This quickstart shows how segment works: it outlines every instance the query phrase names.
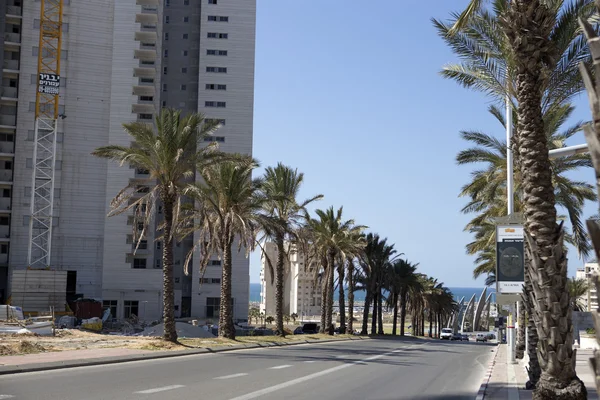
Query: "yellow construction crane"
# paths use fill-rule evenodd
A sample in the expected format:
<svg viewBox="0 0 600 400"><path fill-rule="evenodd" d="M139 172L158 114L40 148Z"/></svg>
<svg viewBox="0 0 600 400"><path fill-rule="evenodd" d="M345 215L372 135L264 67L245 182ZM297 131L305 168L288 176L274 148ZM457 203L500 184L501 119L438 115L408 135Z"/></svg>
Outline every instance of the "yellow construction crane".
<svg viewBox="0 0 600 400"><path fill-rule="evenodd" d="M31 214L29 222L28 266L34 268L46 268L50 266L51 260L52 226L54 195L57 126L59 115L60 69L62 41L63 0L41 0L39 45L38 56L38 82L36 94L35 123L32 185L31 196Z"/></svg>

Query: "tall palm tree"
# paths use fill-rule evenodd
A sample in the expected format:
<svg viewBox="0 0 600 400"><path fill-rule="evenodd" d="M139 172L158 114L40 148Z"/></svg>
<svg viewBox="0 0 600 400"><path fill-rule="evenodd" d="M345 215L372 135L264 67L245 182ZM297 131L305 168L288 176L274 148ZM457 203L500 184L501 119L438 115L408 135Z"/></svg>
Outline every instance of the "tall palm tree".
<svg viewBox="0 0 600 400"><path fill-rule="evenodd" d="M263 180L259 178L252 179L252 170L258 166L257 162L249 157L240 156L240 161L227 161L204 169L201 175L203 182L191 185L185 189L184 193L195 201L195 208L189 211L184 221L182 231L186 235L197 231L197 242L186 258L185 270L188 274L190 261L197 248L201 251L200 267L203 272L213 254L218 254L222 260L222 268L219 322L219 337L235 339L235 329L233 321L233 308L231 288L232 282L232 254L235 241L239 250L246 248L246 256L254 249L258 232L265 226L275 229L274 222L262 213L265 198L261 193Z"/></svg>
<svg viewBox="0 0 600 400"><path fill-rule="evenodd" d="M263 204L265 213L270 217L279 220L280 230L266 232L267 239L273 241L277 247L277 257L274 274L272 270L272 261L268 260L267 264L271 271L271 276L275 281L275 317L277 334L284 336L283 321L284 317L283 302L284 271L285 259L288 253L285 248L286 240L291 243L297 241L297 234L306 214L306 206L312 202L321 199L323 195L318 195L306 200L299 202L297 198L304 179L304 174L279 162L276 167L268 167L265 172L262 190L266 200ZM267 254L263 252L264 257L268 258Z"/></svg>
<svg viewBox="0 0 600 400"><path fill-rule="evenodd" d="M579 299L586 294L589 290L590 286L587 280L583 279L569 278L567 282L567 287L569 292L571 303L571 309L574 311L586 311L586 304Z"/></svg>
<svg viewBox="0 0 600 400"><path fill-rule="evenodd" d="M557 225L556 199L552 182L551 166L548 154L548 145L543 122L542 99L546 77L541 71L547 71L546 66L555 58L555 50L551 41L557 15L559 11L546 1L536 0L514 0L503 17L503 28L515 57L516 87L516 96L518 103L518 158L522 174L526 239L530 253L529 272L536 304L532 313L539 334L538 357L542 371L534 392L534 398L547 399L584 399L588 396L584 384L576 375L571 328L571 314L569 296L567 289L567 260L563 245L562 225Z"/></svg>
<svg viewBox="0 0 600 400"><path fill-rule="evenodd" d="M349 235L344 247L345 251L340 254L337 265L338 283L338 304L340 312L340 325L339 334L345 334L347 327L349 332L353 333L353 325L352 321L353 317L354 297L354 282L353 278L354 270L354 261L356 257L362 253L366 244L365 237L361 230ZM346 318L345 293L344 282L346 278L346 269L348 273L348 281L349 285L348 296L349 306L348 323L346 328Z"/></svg>
<svg viewBox="0 0 600 400"><path fill-rule="evenodd" d="M398 307L400 304L400 335L405 336L405 325L408 297L410 294L421 290L421 285L415 273L419 263L414 264L404 259L398 259L393 264L390 289L390 292L394 309L393 324L393 329L392 334L396 336L396 330L398 311Z"/></svg>
<svg viewBox="0 0 600 400"><path fill-rule="evenodd" d="M322 300L322 308L326 312L322 316L321 332L324 333L326 329L331 331L333 311L333 304L334 276L336 264L336 260L346 260L349 254L355 254L356 250L356 237L362 233L366 226L356 225L353 219L347 220L343 220L343 206L336 211L330 206L327 210L315 210L318 219L312 218L308 219L308 227L311 232L312 238L312 244L323 265L326 278L324 280ZM340 303L340 326L345 327L345 310ZM342 287L344 282L339 280Z"/></svg>
<svg viewBox="0 0 600 400"><path fill-rule="evenodd" d="M173 246L174 228L178 223L183 191L189 178L193 178L196 169L202 169L223 161L225 155L218 151L218 146L214 142L204 147L204 138L212 133L219 127L215 124L206 122L203 114L192 114L182 117L181 112L165 108L156 118L155 125L137 122L123 124L125 132L134 140L131 146L108 145L96 149L92 154L99 157L110 159L145 172L150 176L146 179L136 179L119 192L112 201L110 216L132 211L134 220L134 237L136 241L136 250L145 235L158 207L162 202L164 221L159 227L162 231L163 249L163 303L164 339L173 342L177 340L174 315ZM141 224L142 230L137 230Z"/></svg>
<svg viewBox="0 0 600 400"><path fill-rule="evenodd" d="M373 335L377 333L377 317L379 300L383 286L383 278L386 267L398 257L393 244L389 245L386 238L382 239L378 234L369 233L366 237L366 245L359 259L360 273L357 279L359 284L357 287L365 290L366 294L363 312L363 318L361 334L366 335L368 332L368 317L370 305L373 304L373 311L371 331Z"/></svg>

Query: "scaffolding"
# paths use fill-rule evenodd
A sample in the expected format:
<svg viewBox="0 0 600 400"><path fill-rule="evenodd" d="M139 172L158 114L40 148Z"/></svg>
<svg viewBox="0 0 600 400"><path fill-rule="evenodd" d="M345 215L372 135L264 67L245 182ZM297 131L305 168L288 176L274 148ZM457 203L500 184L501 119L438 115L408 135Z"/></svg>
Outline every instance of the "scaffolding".
<svg viewBox="0 0 600 400"><path fill-rule="evenodd" d="M63 0L41 0L39 45L38 52L38 80L36 96L33 166L29 228L28 262L29 268L49 268L51 261L51 251L52 237L57 129L59 113L60 66L62 39Z"/></svg>

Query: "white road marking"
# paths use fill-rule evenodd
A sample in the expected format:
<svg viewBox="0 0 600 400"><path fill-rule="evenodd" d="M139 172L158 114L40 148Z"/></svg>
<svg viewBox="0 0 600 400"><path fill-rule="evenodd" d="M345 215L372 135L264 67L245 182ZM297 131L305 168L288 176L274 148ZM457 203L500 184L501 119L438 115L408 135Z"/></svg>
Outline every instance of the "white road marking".
<svg viewBox="0 0 600 400"><path fill-rule="evenodd" d="M168 386L162 387L157 388L140 391L135 392L133 393L140 394L149 394L161 392L175 389L185 387L185 385L172 385Z"/></svg>
<svg viewBox="0 0 600 400"><path fill-rule="evenodd" d="M371 361L394 354L396 352L389 352L348 363L344 364L295 379L276 385L240 396L234 398L229 400L252 400L273 392L304 382L345 369L366 361Z"/></svg>
<svg viewBox="0 0 600 400"><path fill-rule="evenodd" d="M317 361L313 360L306 360L308 361L304 361L304 363L314 363Z"/></svg>
<svg viewBox="0 0 600 400"><path fill-rule="evenodd" d="M218 380L222 380L246 376L249 374L247 373L239 373L235 374L223 376L212 378Z"/></svg>
<svg viewBox="0 0 600 400"><path fill-rule="evenodd" d="M282 369L291 367L293 365L281 365L279 366L271 367L268 369Z"/></svg>
<svg viewBox="0 0 600 400"><path fill-rule="evenodd" d="M350 355L339 355L334 358L342 359L349 358L352 356Z"/></svg>
<svg viewBox="0 0 600 400"><path fill-rule="evenodd" d="M0 399L8 399L16 397L13 395L0 395Z"/></svg>

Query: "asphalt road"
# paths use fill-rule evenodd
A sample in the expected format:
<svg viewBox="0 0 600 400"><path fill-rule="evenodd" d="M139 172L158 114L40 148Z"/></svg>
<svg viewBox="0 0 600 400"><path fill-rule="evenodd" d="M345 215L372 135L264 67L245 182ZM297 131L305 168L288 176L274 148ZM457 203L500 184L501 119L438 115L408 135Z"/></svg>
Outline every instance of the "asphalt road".
<svg viewBox="0 0 600 400"><path fill-rule="evenodd" d="M185 399L240 400L259 399L263 400L288 399L302 400L333 399L355 400L378 399L428 399L474 399L495 347L487 344L419 340L378 339L243 350L230 352L67 369L0 376L0 399L28 400L47 399L75 400L144 399L176 400Z"/></svg>

